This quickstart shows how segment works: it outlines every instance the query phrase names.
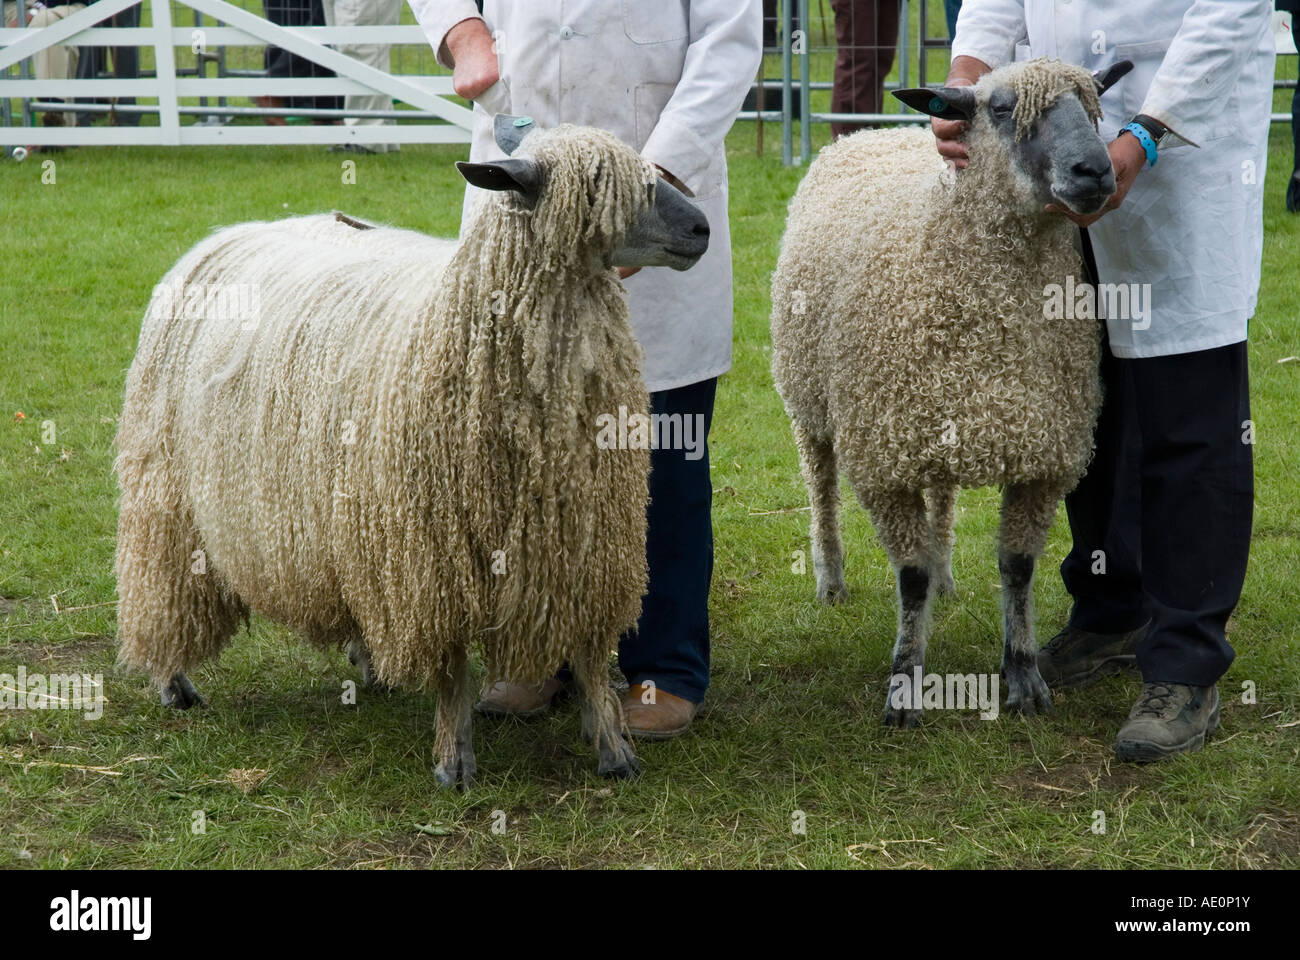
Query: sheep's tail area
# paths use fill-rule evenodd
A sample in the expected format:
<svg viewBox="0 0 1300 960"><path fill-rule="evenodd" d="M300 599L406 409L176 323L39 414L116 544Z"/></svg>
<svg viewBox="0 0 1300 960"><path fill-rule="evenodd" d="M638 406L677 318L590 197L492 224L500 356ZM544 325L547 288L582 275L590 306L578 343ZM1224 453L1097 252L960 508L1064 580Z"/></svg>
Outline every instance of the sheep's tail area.
<svg viewBox="0 0 1300 960"><path fill-rule="evenodd" d="M388 375L421 307L427 312L434 285L453 245L399 230L358 231L326 216L244 225L220 230L187 253L154 290L128 380L116 464L122 494L117 557L121 659L161 680L217 654L251 607L299 628L316 643L342 642L355 636L356 626L340 594L329 537L338 462L348 455L353 434L375 426L355 384Z"/></svg>
<svg viewBox="0 0 1300 960"><path fill-rule="evenodd" d="M369 641L376 672L388 683L425 686L445 665L445 654L427 635L431 624L454 633L448 640L479 645L490 676L531 683L551 674L566 660L603 667L619 634L635 626L646 584L645 545L648 451L597 449L598 416L619 410L647 412L648 401L622 289L612 272L583 276L545 258L564 244L533 236L527 214L478 217L450 265L429 325L421 332L414 364L416 390L383 392L375 398L376 420L391 427L375 438L378 454L352 460L340 479L346 521L337 523L335 548L348 578L343 587ZM361 478L352 469L373 471Z"/></svg>
<svg viewBox="0 0 1300 960"><path fill-rule="evenodd" d="M125 402L115 442L118 451L114 466L121 492L115 566L119 598L118 617L119 662L148 672L156 683L166 683L175 672L189 670L219 652L242 620L247 622L248 609L219 577L207 576L205 552L185 492L175 452L174 434L178 407L168 374L182 369L195 327L178 333L174 320L176 294L203 260L197 248L173 267L154 290L142 326L138 350L127 380Z"/></svg>

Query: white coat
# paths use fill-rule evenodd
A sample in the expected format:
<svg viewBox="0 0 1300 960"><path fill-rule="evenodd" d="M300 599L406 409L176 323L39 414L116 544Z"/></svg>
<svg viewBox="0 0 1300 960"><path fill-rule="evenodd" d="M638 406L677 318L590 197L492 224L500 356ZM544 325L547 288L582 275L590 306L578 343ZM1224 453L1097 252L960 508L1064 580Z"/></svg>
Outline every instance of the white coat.
<svg viewBox="0 0 1300 960"><path fill-rule="evenodd" d="M606 128L685 184L708 219L711 232L709 252L687 272L648 267L626 280L632 326L645 354L644 378L651 392L683 386L720 375L730 368L732 327L732 268L727 209L728 187L724 139L757 72L761 56L761 1L751 0L485 0L483 18L496 38L501 81L476 102L470 156L475 161L501 157L492 139L491 116L497 112L529 116L542 128L568 123ZM435 52L456 22L480 16L473 0L408 0Z"/></svg>
<svg viewBox="0 0 1300 960"><path fill-rule="evenodd" d="M1097 70L1123 58L1133 61L1135 69L1102 97L1101 135L1108 141L1139 112L1153 117L1183 139L1170 135L1160 148L1156 167L1143 169L1120 208L1108 213L1090 228L1101 283L1150 284L1150 316L1108 319L1111 350L1119 358L1153 357L1203 350L1243 341L1256 304L1263 239L1262 200L1275 54L1270 28L1271 0L964 0L952 54L973 56L997 68L1027 43L1029 57L1049 56Z"/></svg>

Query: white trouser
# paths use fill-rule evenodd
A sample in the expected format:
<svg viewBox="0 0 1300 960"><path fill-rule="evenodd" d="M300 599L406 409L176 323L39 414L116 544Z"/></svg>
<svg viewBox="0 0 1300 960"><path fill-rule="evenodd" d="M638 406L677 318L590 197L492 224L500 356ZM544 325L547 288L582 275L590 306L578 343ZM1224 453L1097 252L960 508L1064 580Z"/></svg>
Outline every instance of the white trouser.
<svg viewBox="0 0 1300 960"><path fill-rule="evenodd" d="M400 21L402 0L322 0L326 21L329 26L378 25L397 25ZM390 45L370 44L332 44L337 51L384 72L390 72ZM393 110L392 98L385 94L358 94L345 96L345 109ZM345 120L346 125L363 125L396 124L395 120L350 117ZM396 151L399 145L376 143L364 145L376 152Z"/></svg>
<svg viewBox="0 0 1300 960"><path fill-rule="evenodd" d="M35 79L73 79L76 75L79 51L76 46L53 45L40 50L32 56L32 69ZM41 28L49 26L83 9L86 4L80 3L43 8L33 11L29 1L25 7L32 15L27 27L32 28ZM9 0L3 4L5 27L17 27L17 3ZM63 115L65 125L72 126L76 123L76 113L68 112Z"/></svg>

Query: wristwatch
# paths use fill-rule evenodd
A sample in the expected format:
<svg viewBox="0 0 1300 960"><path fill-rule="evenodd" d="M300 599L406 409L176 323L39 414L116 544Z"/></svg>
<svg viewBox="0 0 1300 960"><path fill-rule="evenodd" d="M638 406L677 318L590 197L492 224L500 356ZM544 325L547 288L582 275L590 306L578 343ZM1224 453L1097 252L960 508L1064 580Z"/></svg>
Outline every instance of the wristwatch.
<svg viewBox="0 0 1300 960"><path fill-rule="evenodd" d="M1168 129L1158 121L1146 114L1137 114L1133 120L1122 128L1121 132L1127 132L1134 136L1141 144L1146 155L1149 167L1154 167L1157 161L1159 147L1168 134Z"/></svg>

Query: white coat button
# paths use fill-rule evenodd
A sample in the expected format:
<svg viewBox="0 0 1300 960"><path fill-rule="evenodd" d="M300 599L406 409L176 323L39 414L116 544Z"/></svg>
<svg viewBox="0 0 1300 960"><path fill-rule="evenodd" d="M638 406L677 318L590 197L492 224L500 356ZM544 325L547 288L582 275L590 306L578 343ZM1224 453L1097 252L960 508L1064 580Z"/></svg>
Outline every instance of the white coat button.
<svg viewBox="0 0 1300 960"><path fill-rule="evenodd" d="M574 36L574 31L571 26L565 25L560 29L559 34L560 38L565 40L570 39Z"/></svg>

